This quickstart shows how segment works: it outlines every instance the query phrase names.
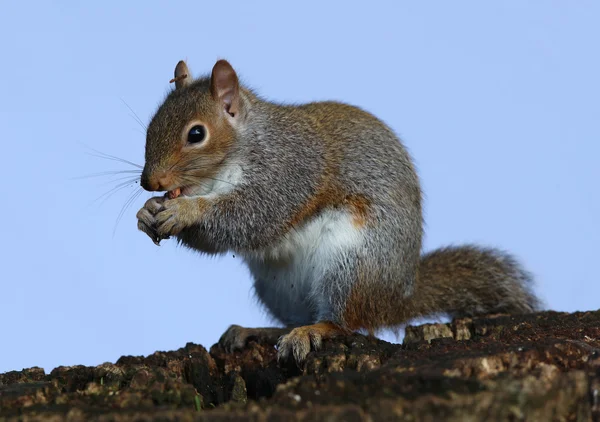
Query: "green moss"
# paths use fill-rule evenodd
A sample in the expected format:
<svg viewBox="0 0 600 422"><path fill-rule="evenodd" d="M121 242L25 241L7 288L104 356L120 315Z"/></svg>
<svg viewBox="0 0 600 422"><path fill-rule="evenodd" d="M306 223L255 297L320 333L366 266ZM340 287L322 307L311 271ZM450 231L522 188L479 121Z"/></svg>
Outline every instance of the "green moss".
<svg viewBox="0 0 600 422"><path fill-rule="evenodd" d="M198 394L198 395L195 396L194 401L196 411L201 411L202 409L202 396Z"/></svg>

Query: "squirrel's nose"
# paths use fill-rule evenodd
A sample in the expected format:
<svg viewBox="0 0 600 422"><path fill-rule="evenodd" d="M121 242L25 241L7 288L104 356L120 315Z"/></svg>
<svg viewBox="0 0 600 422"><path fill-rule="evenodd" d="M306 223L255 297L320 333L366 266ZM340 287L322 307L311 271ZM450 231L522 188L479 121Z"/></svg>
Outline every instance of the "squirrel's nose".
<svg viewBox="0 0 600 422"><path fill-rule="evenodd" d="M164 172L157 174L147 174L150 173L143 170L140 183L143 188L148 191L164 191L170 184L170 177Z"/></svg>
<svg viewBox="0 0 600 422"><path fill-rule="evenodd" d="M147 172L145 168L142 173L140 183L143 188L148 191L156 191L160 190L160 185L156 178L150 176L148 170Z"/></svg>
<svg viewBox="0 0 600 422"><path fill-rule="evenodd" d="M141 179L141 183L140 183L143 188L148 191L155 191L159 190L158 187L158 183L151 183L151 181L146 177L142 177Z"/></svg>

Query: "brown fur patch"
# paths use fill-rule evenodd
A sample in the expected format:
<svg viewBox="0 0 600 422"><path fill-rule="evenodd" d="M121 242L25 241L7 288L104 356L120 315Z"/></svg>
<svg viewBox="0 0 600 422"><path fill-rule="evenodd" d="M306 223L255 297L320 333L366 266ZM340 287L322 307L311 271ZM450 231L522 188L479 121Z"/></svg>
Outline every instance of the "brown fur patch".
<svg viewBox="0 0 600 422"><path fill-rule="evenodd" d="M326 185L318 190L315 196L310 199L303 207L298 210L289 223L290 227L295 227L301 224L309 218L317 214L318 212L327 207L333 207L340 203L344 193Z"/></svg>
<svg viewBox="0 0 600 422"><path fill-rule="evenodd" d="M364 227L366 225L370 203L368 199L362 195L351 195L345 198L345 204L348 205L353 216L353 224L358 228Z"/></svg>
<svg viewBox="0 0 600 422"><path fill-rule="evenodd" d="M320 211L326 208L343 208L347 209L351 212L353 219L353 224L358 228L364 227L367 224L369 211L370 202L365 196L359 195L346 195L342 189L336 188L331 182L326 181L313 198L310 199L292 218L289 224L293 227L300 225L309 218L315 215Z"/></svg>
<svg viewBox="0 0 600 422"><path fill-rule="evenodd" d="M290 227L296 227L326 208L338 208L343 207L349 210L353 216L353 221L356 227L362 227L367 224L368 211L370 202L365 196L356 194L350 194L344 189L339 181L339 170L340 164L343 158L343 147L336 139L325 137L323 140L326 146L325 157L325 166L317 189L314 196L307 201L296 213L291 219L289 223ZM327 118L330 116L323 116L315 118L314 125L318 128L323 122L322 118ZM328 133L324 129L323 133Z"/></svg>
<svg viewBox="0 0 600 422"><path fill-rule="evenodd" d="M356 283L353 287L347 299L344 313L343 313L342 317L345 326L352 330L357 330L361 328L364 328L370 331L376 330L378 324L374 321L372 321L372 317L376 311L370 304L372 298L373 292L360 283Z"/></svg>
<svg viewBox="0 0 600 422"><path fill-rule="evenodd" d="M342 317L344 326L352 330L365 329L370 332L374 332L384 327L389 327L401 322L405 321L405 314L411 314L411 301L399 296L382 285L376 282L369 283L366 277L366 273L359 270L358 280L353 285L347 299ZM371 277L377 278L377 275L371 272Z"/></svg>

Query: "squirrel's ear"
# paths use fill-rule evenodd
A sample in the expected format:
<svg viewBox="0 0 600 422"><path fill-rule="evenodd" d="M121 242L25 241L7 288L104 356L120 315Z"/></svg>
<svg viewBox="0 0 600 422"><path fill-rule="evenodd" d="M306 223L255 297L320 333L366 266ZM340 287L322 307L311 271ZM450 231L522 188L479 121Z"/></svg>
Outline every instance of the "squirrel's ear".
<svg viewBox="0 0 600 422"><path fill-rule="evenodd" d="M215 100L221 103L227 113L234 117L238 114L240 108L239 87L238 77L230 64L225 59L217 61L212 70L210 85L211 94Z"/></svg>
<svg viewBox="0 0 600 422"><path fill-rule="evenodd" d="M191 75L185 61L182 60L177 63L174 73L174 77L175 78L171 79L170 83L175 83L176 89L179 89L187 85L191 82Z"/></svg>

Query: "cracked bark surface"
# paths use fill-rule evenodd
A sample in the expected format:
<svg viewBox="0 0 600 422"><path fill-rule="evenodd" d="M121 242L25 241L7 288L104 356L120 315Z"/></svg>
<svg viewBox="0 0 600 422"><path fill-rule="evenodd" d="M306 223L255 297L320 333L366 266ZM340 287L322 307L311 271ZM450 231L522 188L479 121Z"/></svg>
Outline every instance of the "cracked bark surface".
<svg viewBox="0 0 600 422"><path fill-rule="evenodd" d="M242 351L230 354L214 346L208 352L204 347L190 343L176 351L155 353L147 357L123 356L115 364L107 363L94 367L77 366L59 367L47 374L38 367L0 374L0 421L80 421L295 421L316 420L339 421L437 421L441 420L462 421L600 421L600 311L571 313L545 312L519 316L494 316L456 320L446 324L429 324L407 327L404 345L397 345L359 335L348 336L325 342L321 350L310 354L303 369L292 363L278 364L274 347L252 342Z"/></svg>

